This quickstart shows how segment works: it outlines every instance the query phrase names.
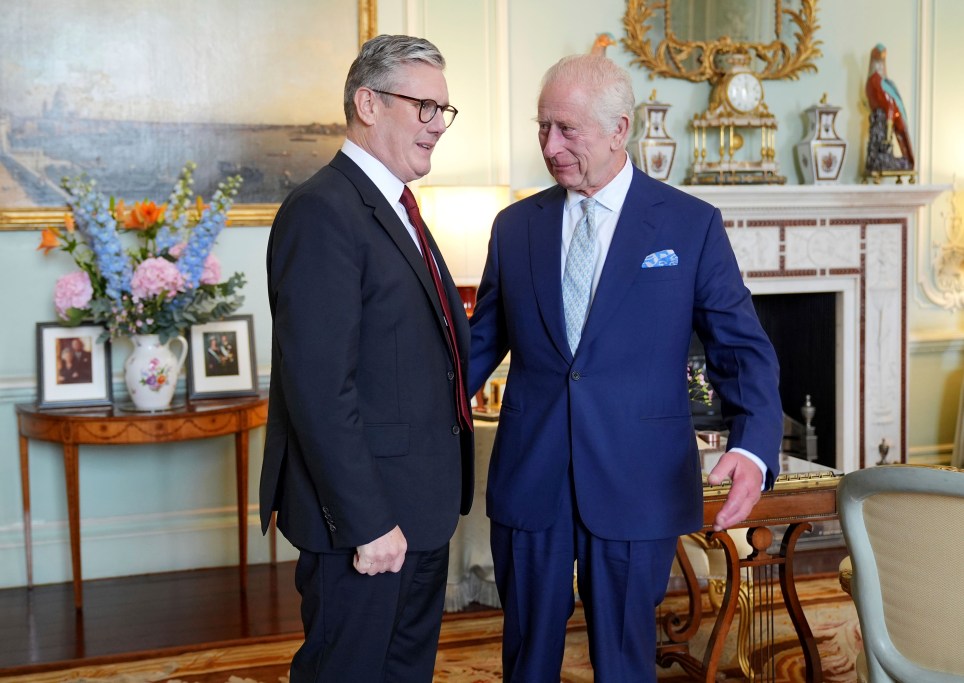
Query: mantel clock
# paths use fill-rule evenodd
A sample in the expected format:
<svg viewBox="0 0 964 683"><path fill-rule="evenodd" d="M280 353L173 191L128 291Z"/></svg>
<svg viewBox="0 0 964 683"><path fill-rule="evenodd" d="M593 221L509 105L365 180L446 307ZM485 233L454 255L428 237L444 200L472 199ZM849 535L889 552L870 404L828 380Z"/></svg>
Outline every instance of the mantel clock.
<svg viewBox="0 0 964 683"><path fill-rule="evenodd" d="M765 102L761 77L749 68L749 57L745 54L732 54L725 57L720 75L710 80L712 88L708 107L705 111L694 115L691 124L694 142L693 165L686 180L687 184L783 184L787 179L780 175L775 156L777 120L769 111Z"/></svg>

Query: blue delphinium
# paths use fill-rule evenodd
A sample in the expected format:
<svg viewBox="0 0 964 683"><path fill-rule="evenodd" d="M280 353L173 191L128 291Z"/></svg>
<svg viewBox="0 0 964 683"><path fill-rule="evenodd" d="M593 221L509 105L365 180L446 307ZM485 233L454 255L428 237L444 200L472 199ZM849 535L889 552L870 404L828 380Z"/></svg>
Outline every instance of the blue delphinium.
<svg viewBox="0 0 964 683"><path fill-rule="evenodd" d="M76 227L94 255L94 264L105 281L105 295L115 302L120 302L123 292L129 291L133 267L130 259L124 251L109 202L105 197L94 189L96 183L83 177L67 180L64 185L69 194L68 203L73 212Z"/></svg>

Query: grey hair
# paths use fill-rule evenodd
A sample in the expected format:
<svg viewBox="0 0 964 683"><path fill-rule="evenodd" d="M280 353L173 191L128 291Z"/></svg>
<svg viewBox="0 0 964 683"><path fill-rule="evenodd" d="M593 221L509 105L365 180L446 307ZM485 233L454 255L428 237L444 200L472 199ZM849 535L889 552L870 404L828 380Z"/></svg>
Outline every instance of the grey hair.
<svg viewBox="0 0 964 683"><path fill-rule="evenodd" d="M404 35L380 35L369 40L363 45L349 70L344 89L344 108L347 123L351 124L356 114L354 96L359 88L366 87L375 90L391 91L394 87L396 74L399 67L414 63L424 63L440 69L445 69L445 60L436 46L425 39Z"/></svg>
<svg viewBox="0 0 964 683"><path fill-rule="evenodd" d="M565 57L549 68L542 80L542 91L551 84L558 82L578 84L585 87L591 97L593 115L600 127L607 133L614 131L621 116L628 116L631 131L634 117L635 102L631 79L628 73L609 58L599 55L579 54Z"/></svg>

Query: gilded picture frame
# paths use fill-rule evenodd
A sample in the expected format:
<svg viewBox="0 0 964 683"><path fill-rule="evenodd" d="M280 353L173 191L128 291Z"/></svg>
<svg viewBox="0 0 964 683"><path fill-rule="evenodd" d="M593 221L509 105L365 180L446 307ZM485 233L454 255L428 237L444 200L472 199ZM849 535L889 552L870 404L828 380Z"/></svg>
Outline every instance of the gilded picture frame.
<svg viewBox="0 0 964 683"><path fill-rule="evenodd" d="M357 0L352 4L331 0L250 0L242 13L234 0L210 0L200 7L191 0L136 0L118 14L109 0L64 5L56 14L44 10L44 0L23 0L10 7L0 30L0 161L0 231L33 230L64 225L66 196L59 186L61 177L88 174L104 193L129 201L166 201L178 171L186 161L196 161L195 191L207 202L222 179L239 172L245 181L229 219L231 226L269 226L281 200L293 186L310 176L333 156L344 136L342 89L347 69L362 43L377 34L377 0Z"/></svg>

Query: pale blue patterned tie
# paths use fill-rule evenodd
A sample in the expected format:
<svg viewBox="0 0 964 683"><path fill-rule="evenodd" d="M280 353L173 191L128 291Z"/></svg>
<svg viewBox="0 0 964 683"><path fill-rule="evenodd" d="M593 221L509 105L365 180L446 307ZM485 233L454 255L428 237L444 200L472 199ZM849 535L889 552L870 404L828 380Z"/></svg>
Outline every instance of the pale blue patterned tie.
<svg viewBox="0 0 964 683"><path fill-rule="evenodd" d="M573 234L567 254L562 286L563 300L568 342L572 353L577 349L588 312L595 265L596 227L594 211L596 200L588 198L581 202L585 211Z"/></svg>

